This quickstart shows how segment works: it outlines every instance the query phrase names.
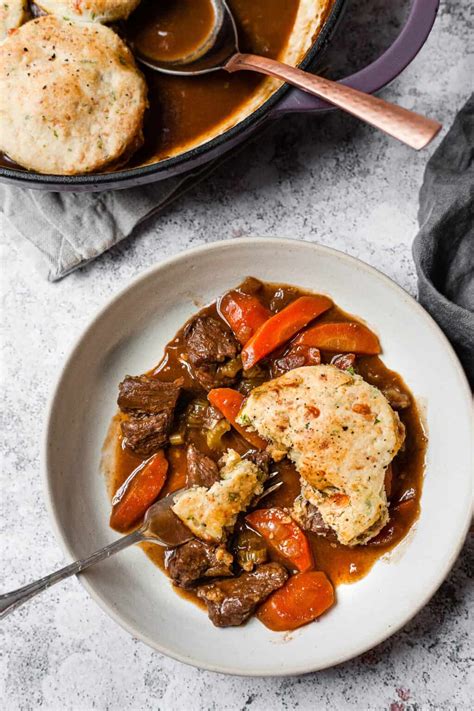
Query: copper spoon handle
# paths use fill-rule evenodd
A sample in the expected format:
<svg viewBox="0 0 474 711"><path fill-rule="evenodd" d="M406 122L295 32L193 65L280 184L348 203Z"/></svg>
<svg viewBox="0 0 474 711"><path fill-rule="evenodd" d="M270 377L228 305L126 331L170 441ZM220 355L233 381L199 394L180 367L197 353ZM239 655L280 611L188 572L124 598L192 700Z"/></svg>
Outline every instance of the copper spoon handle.
<svg viewBox="0 0 474 711"><path fill-rule="evenodd" d="M339 83L309 73L274 60L255 55L237 53L229 59L224 67L229 72L244 70L260 72L283 80L305 91L325 100L370 124L417 150L424 148L435 137L442 127L440 123L374 96L359 91Z"/></svg>

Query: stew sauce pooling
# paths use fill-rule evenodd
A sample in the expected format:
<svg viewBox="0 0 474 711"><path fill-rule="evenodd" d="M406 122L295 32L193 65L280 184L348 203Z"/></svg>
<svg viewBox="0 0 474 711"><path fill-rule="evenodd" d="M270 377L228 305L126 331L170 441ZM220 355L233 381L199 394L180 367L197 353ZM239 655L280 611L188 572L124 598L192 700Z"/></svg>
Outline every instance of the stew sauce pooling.
<svg viewBox="0 0 474 711"><path fill-rule="evenodd" d="M306 530L316 571L323 571L334 586L343 583L352 583L366 575L376 561L404 538L419 515L426 445L426 439L416 403L400 376L386 367L378 356L340 354L343 360L342 367L353 369L369 383L381 390L398 413L406 431L405 443L391 464L386 482L390 519L381 532L367 544L350 547L341 545L333 535L322 535ZM179 380L182 386L170 434L170 445L165 447L168 469L166 483L159 496L163 496L186 485L190 463L188 449L190 444L208 460L209 487L212 483L213 465L230 447L243 456L254 450L240 434L226 423L221 428L209 422L212 414L208 407L207 395L211 384L207 382L208 374L200 378L203 388L196 378L195 367L190 362L186 344L190 328L187 323L166 347L164 358L148 375L167 383ZM288 369L302 366L300 354L293 363L285 355L288 343L260 362L246 374L241 371L238 358L226 359L220 377L231 379L231 388L247 395L257 386ZM264 498L255 508L266 509L275 507L289 511L300 492L300 479L293 464L285 457L282 462L270 462L271 484L283 482L278 489ZM252 539L250 549L255 561L281 563L293 573L295 568L251 529L241 513L226 547L234 554L234 572L238 572L239 545L247 546L246 537ZM274 314L307 293L295 287L277 284L263 284L250 277L238 288L242 293L255 294L265 309ZM116 464L108 486L113 495L136 467L150 455L139 456L126 446L117 424L128 416L119 413L112 425L109 436L115 438ZM358 322L334 305L314 320L316 324ZM164 570L166 557L171 554L154 544L143 544L146 554ZM200 311L189 323L194 323L198 316L221 320L220 299ZM337 352L320 350L321 363L334 362ZM175 588L181 593L202 605L193 589ZM226 382L212 384L226 386ZM264 551L260 559L259 547Z"/></svg>

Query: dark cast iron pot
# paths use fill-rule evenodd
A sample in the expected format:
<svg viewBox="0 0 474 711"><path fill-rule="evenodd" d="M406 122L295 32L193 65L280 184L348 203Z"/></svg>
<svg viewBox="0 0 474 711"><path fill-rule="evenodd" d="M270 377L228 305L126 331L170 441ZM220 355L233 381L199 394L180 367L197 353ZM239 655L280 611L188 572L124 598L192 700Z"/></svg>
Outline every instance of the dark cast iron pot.
<svg viewBox="0 0 474 711"><path fill-rule="evenodd" d="M0 167L0 181L22 187L50 191L71 191L76 192L99 191L128 188L161 180L187 172L223 155L247 139L266 122L296 112L320 114L335 109L324 101L285 84L249 116L222 134L180 155L148 165L109 173L68 176L46 175L12 168ZM412 0L409 14L402 30L391 46L371 64L340 82L368 93L377 92L400 74L415 57L426 41L434 22L440 0ZM311 67L329 45L347 0L335 0L329 16L318 37L300 65L302 69Z"/></svg>

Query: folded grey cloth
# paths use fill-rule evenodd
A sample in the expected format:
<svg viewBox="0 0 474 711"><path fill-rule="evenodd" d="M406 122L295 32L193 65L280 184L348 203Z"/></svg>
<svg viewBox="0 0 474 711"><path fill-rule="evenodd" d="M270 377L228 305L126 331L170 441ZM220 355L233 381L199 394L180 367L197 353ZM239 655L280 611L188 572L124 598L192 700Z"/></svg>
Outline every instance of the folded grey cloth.
<svg viewBox="0 0 474 711"><path fill-rule="evenodd" d="M418 299L440 326L456 350L474 391L474 93L457 116L452 127L428 163L420 193L419 220L420 230L414 241L413 251L418 277Z"/></svg>
<svg viewBox="0 0 474 711"><path fill-rule="evenodd" d="M214 161L197 170L175 178L170 178L153 184L125 190L94 193L47 192L23 189L0 184L0 211L3 215L3 226L6 231L23 238L36 249L30 250L34 256L40 253L41 258L36 260L41 271L52 281L58 280L79 267L92 260L126 237L130 236L137 227L146 220L153 217L210 173L220 161Z"/></svg>

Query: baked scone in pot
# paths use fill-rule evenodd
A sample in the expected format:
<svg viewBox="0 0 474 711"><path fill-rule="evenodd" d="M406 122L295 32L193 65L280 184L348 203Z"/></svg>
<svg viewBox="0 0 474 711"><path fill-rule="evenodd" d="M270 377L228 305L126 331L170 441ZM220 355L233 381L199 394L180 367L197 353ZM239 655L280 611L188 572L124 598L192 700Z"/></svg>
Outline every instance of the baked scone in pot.
<svg viewBox="0 0 474 711"><path fill-rule="evenodd" d="M0 46L0 150L22 166L43 173L69 175L97 171L123 160L143 143L142 129L144 113L147 106L147 89L145 81L125 43L111 29L99 24L74 24L49 15L24 24Z"/></svg>
<svg viewBox="0 0 474 711"><path fill-rule="evenodd" d="M78 22L91 22L108 23L126 19L139 4L141 0L35 0L37 6L44 11L49 14L55 15L61 18L71 20Z"/></svg>

